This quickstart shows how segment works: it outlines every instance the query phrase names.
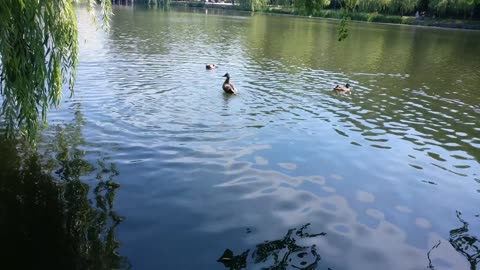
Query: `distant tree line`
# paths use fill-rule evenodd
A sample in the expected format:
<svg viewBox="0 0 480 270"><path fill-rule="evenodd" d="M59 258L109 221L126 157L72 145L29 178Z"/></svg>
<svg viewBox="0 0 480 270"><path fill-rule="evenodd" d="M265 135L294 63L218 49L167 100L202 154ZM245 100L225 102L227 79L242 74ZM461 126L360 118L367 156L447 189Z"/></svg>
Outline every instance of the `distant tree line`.
<svg viewBox="0 0 480 270"><path fill-rule="evenodd" d="M323 9L342 9L346 7L350 7L359 12L365 12L370 13L374 12L392 15L408 15L413 16L418 11L421 15L424 11L426 15L445 18L449 17L462 18L480 18L480 0L239 0L240 5L254 9L258 9L266 5L290 6L311 14L319 11Z"/></svg>
<svg viewBox="0 0 480 270"><path fill-rule="evenodd" d="M432 17L449 18L476 19L480 19L480 0L207 0L210 2L225 2L236 3L243 9L247 9L253 11L262 9L267 6L278 6L294 8L302 13L313 15L325 9L338 10L349 9L349 11L354 11L368 13L377 13L389 15L414 16L418 10L420 15ZM160 3L167 4L172 0L142 0L146 3ZM113 0L115 2L130 1L132 0ZM196 1L206 1L204 0L193 0ZM176 1L185 1L183 0L173 0Z"/></svg>

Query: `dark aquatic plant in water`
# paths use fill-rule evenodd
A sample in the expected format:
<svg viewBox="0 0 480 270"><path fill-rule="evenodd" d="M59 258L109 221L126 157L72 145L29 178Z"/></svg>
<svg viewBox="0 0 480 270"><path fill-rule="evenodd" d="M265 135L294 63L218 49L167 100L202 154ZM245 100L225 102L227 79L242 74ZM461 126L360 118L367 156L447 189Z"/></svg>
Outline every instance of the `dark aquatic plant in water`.
<svg viewBox="0 0 480 270"><path fill-rule="evenodd" d="M298 239L307 238L327 235L323 232L318 234L310 234L304 232L310 224L307 224L298 229L290 229L285 236L281 239L269 241L256 245L255 249L251 254L251 260L248 261L249 249L236 256L231 249L226 249L222 255L217 261L223 264L227 269L234 270L247 269L249 264L255 264L260 265L260 269L271 270L301 269L308 270L318 269L321 257L318 253L315 245L309 246L303 246L298 244ZM461 217L462 213L457 211L456 215L458 219L464 226L451 230L449 242L456 250L466 258L470 265L470 270L477 270L480 259L480 240L475 236L469 234L469 224ZM435 267L430 256L441 244L439 240L427 253L428 264L427 269L435 270ZM306 259L312 258L309 263ZM298 264L296 259L301 261ZM480 215L476 215L477 219Z"/></svg>
<svg viewBox="0 0 480 270"><path fill-rule="evenodd" d="M2 264L13 265L20 269L40 268L45 265L47 269L117 269L130 267L126 258L118 254L117 249L121 246L115 237L115 230L123 219L113 210L115 194L119 186L113 179L120 174L113 164L107 164L105 157L98 160L96 166L85 160L85 152L79 149L85 143L81 133L82 115L78 111L75 116L76 123L57 128L52 142L46 146L47 150L42 154L23 149L17 141L0 139L0 238L4 247ZM90 177L96 181L93 189L84 181Z"/></svg>
<svg viewBox="0 0 480 270"><path fill-rule="evenodd" d="M430 257L430 255L432 252L433 251L440 246L441 242L442 241L438 241L438 243L433 246L427 253L427 258L429 262L429 266L428 264L427 269L435 270L433 269L435 269L432 263L432 261Z"/></svg>
<svg viewBox="0 0 480 270"><path fill-rule="evenodd" d="M464 225L458 228L450 230L450 236L449 241L452 246L455 250L461 254L466 258L470 265L470 270L477 270L478 264L480 261L480 240L475 236L469 234L469 223L467 222L461 217L462 213L457 210L456 215L458 220ZM434 270L435 268L430 257L430 255L434 250L440 246L441 242L440 240L437 244L435 244L427 254L427 258L429 262L428 269ZM477 219L480 215L476 215Z"/></svg>
<svg viewBox="0 0 480 270"><path fill-rule="evenodd" d="M303 246L297 242L301 239L327 235L326 233L310 234L305 232L310 224L308 223L297 229L296 228L290 229L282 239L267 241L256 245L255 249L251 254L252 259L251 263L261 265L261 269L276 270L297 269L310 270L317 269L321 257L318 253L315 245L309 246ZM247 250L238 255L234 255L233 251L226 249L221 257L217 261L223 264L227 269L234 270L238 270L247 268L248 255L251 250Z"/></svg>
<svg viewBox="0 0 480 270"><path fill-rule="evenodd" d="M467 222L461 217L462 213L457 210L456 215L458 219L463 225L463 226L456 229L450 230L450 237L449 241L452 246L461 254L467 259L470 265L470 270L476 270L479 262L480 262L480 240L475 236L469 234L469 223Z"/></svg>

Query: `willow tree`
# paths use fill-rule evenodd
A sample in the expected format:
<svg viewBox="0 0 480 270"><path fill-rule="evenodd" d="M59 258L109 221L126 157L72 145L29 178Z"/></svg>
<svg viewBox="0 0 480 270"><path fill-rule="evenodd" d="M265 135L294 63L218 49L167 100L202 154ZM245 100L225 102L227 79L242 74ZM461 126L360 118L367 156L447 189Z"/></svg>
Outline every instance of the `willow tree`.
<svg viewBox="0 0 480 270"><path fill-rule="evenodd" d="M241 7L248 10L253 11L261 9L267 5L267 1L269 0L239 0L240 6Z"/></svg>
<svg viewBox="0 0 480 270"><path fill-rule="evenodd" d="M461 15L463 13L465 18L469 12L473 18L473 13L475 9L475 5L480 5L480 0L429 0L429 8L435 12L436 14L440 16L448 14L453 14L457 16Z"/></svg>
<svg viewBox="0 0 480 270"><path fill-rule="evenodd" d="M330 0L296 0L295 3L295 7L303 13L309 15L315 14L320 11L325 7L329 5L330 5Z"/></svg>
<svg viewBox="0 0 480 270"><path fill-rule="evenodd" d="M391 13L395 14L399 14L403 16L404 14L408 14L414 12L415 8L417 5L417 0L391 0L389 8Z"/></svg>
<svg viewBox="0 0 480 270"><path fill-rule="evenodd" d="M62 97L62 91L66 85L72 94L78 60L78 31L75 13L75 0L3 0L0 9L0 93L2 102L0 116L6 123L7 135L12 136L16 135L18 131L33 143L40 124L45 123L48 109L59 105ZM111 2L107 0L99 0L102 12L100 18L102 26L107 27L111 13ZM93 17L95 12L96 0L85 0Z"/></svg>

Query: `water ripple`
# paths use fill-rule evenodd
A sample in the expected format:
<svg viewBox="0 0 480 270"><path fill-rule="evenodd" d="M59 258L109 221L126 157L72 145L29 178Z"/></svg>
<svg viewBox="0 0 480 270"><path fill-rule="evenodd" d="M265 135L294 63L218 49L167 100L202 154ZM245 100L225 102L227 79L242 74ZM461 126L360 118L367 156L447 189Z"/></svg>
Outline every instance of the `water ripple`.
<svg viewBox="0 0 480 270"><path fill-rule="evenodd" d="M157 265L151 260L142 268L143 258L158 258L157 249L143 249L153 243L169 243L169 248L160 250L165 258L178 258L179 254L196 254L197 268L213 269L203 261L211 255L201 242L219 246L221 241L237 237L236 230L248 227L254 232L244 239L254 244L284 234L285 230L305 221L328 233L323 241L316 243L334 269L415 269L426 266L426 252L455 225L454 211L459 209L469 210L478 196L477 188L480 168L480 107L476 87L479 74L462 68L466 61L472 70L476 70L478 56L460 57L462 63L441 66L436 63L449 60L432 57L429 52L437 50L436 32L426 32L430 46L407 50L416 41L415 34L419 29L388 31L381 26L353 26L351 39L339 45L335 40L335 25L322 21L246 14L233 17L219 15L215 12L195 14L154 10L117 10L109 33L96 32L84 23L80 23L81 34L90 41L82 45L75 96L65 101L63 109L50 114L50 124L71 120L69 109L83 114L85 119L84 136L89 143L85 151L104 150L119 167L122 187L119 203L127 218L122 236L138 268L178 269L178 265ZM435 259L444 257L451 269L463 269L464 263L448 245L440 245L444 249ZM238 96L225 95L221 88L226 71L240 92ZM332 90L338 83L351 83L352 95L335 95ZM464 44L448 43L456 52L463 52ZM206 63L219 64L218 70L205 71ZM298 37L303 43L285 37ZM392 61L383 61L388 54Z"/></svg>

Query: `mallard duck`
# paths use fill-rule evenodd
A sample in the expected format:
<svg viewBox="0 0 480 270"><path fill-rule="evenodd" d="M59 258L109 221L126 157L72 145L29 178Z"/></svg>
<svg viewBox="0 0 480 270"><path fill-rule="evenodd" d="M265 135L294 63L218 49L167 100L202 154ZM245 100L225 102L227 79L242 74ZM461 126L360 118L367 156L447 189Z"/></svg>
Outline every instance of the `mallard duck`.
<svg viewBox="0 0 480 270"><path fill-rule="evenodd" d="M238 94L238 91L237 91L232 83L230 83L230 77L229 73L227 73L222 77L226 77L226 78L225 82L224 82L222 87L225 93L234 94Z"/></svg>
<svg viewBox="0 0 480 270"><path fill-rule="evenodd" d="M345 85L337 85L333 90L336 92L341 93L345 93L349 94L351 93L351 89L349 84L348 83Z"/></svg>
<svg viewBox="0 0 480 270"><path fill-rule="evenodd" d="M207 64L206 67L207 70L212 70L217 68L218 66L214 64Z"/></svg>

